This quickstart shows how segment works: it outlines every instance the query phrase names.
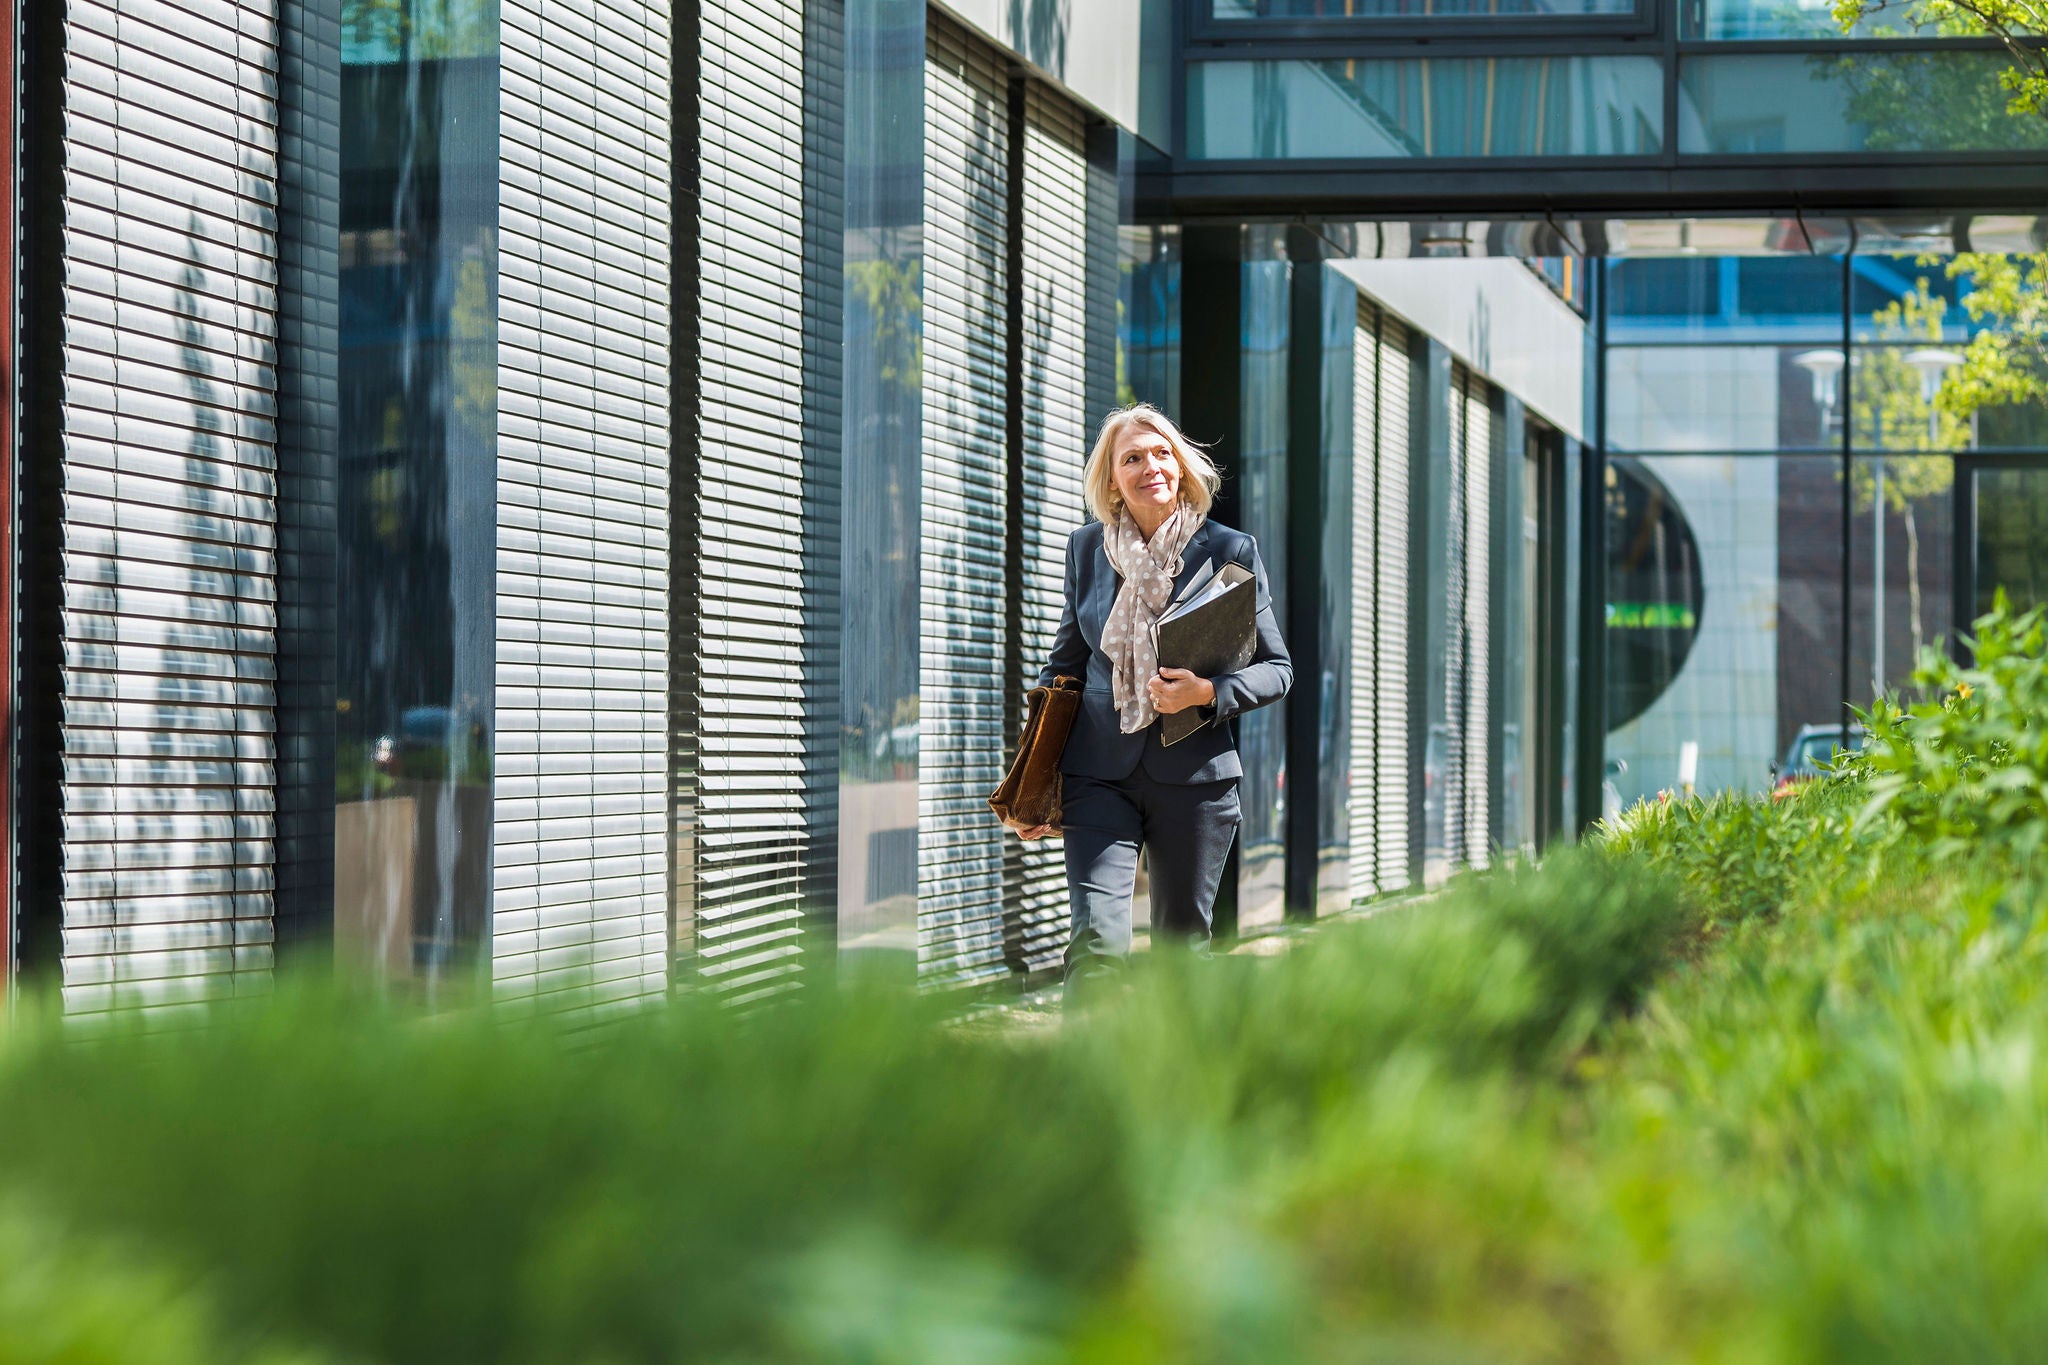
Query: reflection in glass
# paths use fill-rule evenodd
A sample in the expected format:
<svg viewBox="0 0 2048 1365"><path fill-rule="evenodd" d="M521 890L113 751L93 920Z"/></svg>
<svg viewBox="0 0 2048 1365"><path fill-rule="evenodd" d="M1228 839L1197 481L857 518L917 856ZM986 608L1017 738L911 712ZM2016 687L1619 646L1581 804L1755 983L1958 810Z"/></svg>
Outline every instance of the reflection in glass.
<svg viewBox="0 0 2048 1365"><path fill-rule="evenodd" d="M1830 457L1679 455L1613 461L1607 490L1608 604L1607 777L1610 801L1629 802L1663 792L1765 791L1772 782L1771 766L1802 726L1840 722L1841 532L1839 461Z"/></svg>
<svg viewBox="0 0 2048 1365"><path fill-rule="evenodd" d="M495 636L498 76L496 0L349 0L343 7L338 605L339 649L336 713L336 952L342 963L432 988L476 961L489 911Z"/></svg>
<svg viewBox="0 0 2048 1365"><path fill-rule="evenodd" d="M1347 19L1463 19L1484 20L1526 16L1628 15L1637 11L1637 0L1214 0L1213 16L1220 21L1241 21L1253 19L1326 19L1340 22Z"/></svg>
<svg viewBox="0 0 2048 1365"><path fill-rule="evenodd" d="M1355 490L1356 368L1354 353L1359 310L1357 289L1330 267L1312 267L1319 282L1320 393L1319 524L1315 529L1321 548L1316 651L1320 665L1315 694L1293 693L1293 705L1311 707L1316 721L1316 910L1319 915L1342 912L1351 902L1350 800L1357 785L1371 781L1371 774L1352 774L1352 716L1346 702L1352 694L1354 498L1359 491L1370 500L1373 487ZM1308 533L1309 509L1302 509L1295 535ZM1302 684L1300 657L1296 657L1297 687Z"/></svg>
<svg viewBox="0 0 2048 1365"><path fill-rule="evenodd" d="M1614 346L1608 352L1608 412L1610 448L1617 451L1775 452L1781 449L1828 448L1839 444L1838 430L1823 407L1825 396L1800 361L1814 349L1806 346Z"/></svg>
<svg viewBox="0 0 2048 1365"><path fill-rule="evenodd" d="M842 961L855 970L906 979L915 966L917 936L920 722L920 556L922 438L925 7L919 0L855 0L846 10L846 107L843 362L841 552L838 940Z"/></svg>
<svg viewBox="0 0 2048 1365"><path fill-rule="evenodd" d="M1822 40L1843 38L1844 32L1834 19L1831 0L1683 0L1682 10L1682 37L1712 40ZM1941 36L1936 29L1907 23L1905 7L1895 5L1881 13L1866 16L1857 23L1850 36L1873 39Z"/></svg>
<svg viewBox="0 0 2048 1365"><path fill-rule="evenodd" d="M1168 413L1180 413L1180 343L1181 339L1179 239L1174 228L1125 227L1120 230L1120 257L1117 402L1122 406L1144 400Z"/></svg>
<svg viewBox="0 0 2048 1365"><path fill-rule="evenodd" d="M1196 62L1186 68L1187 156L1200 159L1488 157L1656 154L1663 147L1661 66L1655 59L1638 57L1352 59L1309 61Z"/></svg>
<svg viewBox="0 0 2048 1365"><path fill-rule="evenodd" d="M1947 643L1952 625L1954 597L1953 513L1954 461L1944 454L1857 458L1852 484L1852 598L1850 606L1851 703L1866 707L1879 690L1894 691L1906 684L1922 647Z"/></svg>
<svg viewBox="0 0 2048 1365"><path fill-rule="evenodd" d="M2040 450L2048 447L2048 387L2028 357L2038 352L2045 329L2037 302L2048 279L2048 257L2034 252L2010 255L1971 251L1941 258L1921 254L1857 261L1856 331L1859 381L1857 437L1859 448L1871 450Z"/></svg>
<svg viewBox="0 0 2048 1365"><path fill-rule="evenodd" d="M1285 260L1255 260L1242 267L1242 451L1235 469L1225 469L1226 480L1234 480L1240 529L1255 537L1270 583L1276 620L1287 621L1288 488L1287 483L1289 314L1290 268ZM1243 773L1239 793L1243 816L1240 832L1239 926L1243 930L1280 923L1284 907L1284 818L1289 782L1286 760L1286 709L1285 700L1244 715L1237 723Z"/></svg>
<svg viewBox="0 0 2048 1365"><path fill-rule="evenodd" d="M2008 59L1997 51L1937 50L1905 53L1866 51L1777 55L1748 53L1684 58L1680 70L1679 152L1744 154L2027 150L2048 147L2048 121L2012 116L1998 78Z"/></svg>
<svg viewBox="0 0 2048 1365"><path fill-rule="evenodd" d="M1840 258L1806 255L1805 237L1796 221L1766 226L1759 235L1799 254L1782 256L1692 255L1610 261L1607 267L1609 339L1612 343L1670 341L1731 343L1840 342L1842 277ZM1713 239L1710 233L1683 233L1675 249L1713 249L1686 246L1686 239Z"/></svg>
<svg viewBox="0 0 2048 1365"><path fill-rule="evenodd" d="M1499 550L1503 560L1499 686L1501 690L1500 773L1500 842L1505 849L1534 851L1538 843L1536 783L1541 780L1540 678L1542 669L1541 532L1541 444L1527 438L1516 400L1508 399L1508 454L1501 498L1503 535Z"/></svg>
<svg viewBox="0 0 2048 1365"><path fill-rule="evenodd" d="M1976 535L1974 577L1976 613L1989 612L1997 591L2002 588L2020 608L2048 603L2048 466L1979 470L1974 477Z"/></svg>

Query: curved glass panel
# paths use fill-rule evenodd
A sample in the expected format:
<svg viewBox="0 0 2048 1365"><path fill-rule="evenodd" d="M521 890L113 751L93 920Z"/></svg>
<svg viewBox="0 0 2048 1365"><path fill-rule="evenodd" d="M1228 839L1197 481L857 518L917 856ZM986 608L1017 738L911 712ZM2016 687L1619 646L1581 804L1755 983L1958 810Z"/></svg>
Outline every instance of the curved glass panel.
<svg viewBox="0 0 2048 1365"><path fill-rule="evenodd" d="M471 969L485 936L490 904L490 840L495 648L497 227L498 217L498 7L494 0L347 0L343 7L337 615L336 952L339 962L430 990Z"/></svg>
<svg viewBox="0 0 2048 1365"><path fill-rule="evenodd" d="M1832 457L1683 455L1614 460L1608 470L1607 725L1603 804L1608 810L1663 792L1765 791L1772 785L1773 768L1794 738L1816 726L1838 726L1841 718L1842 543L1840 462Z"/></svg>
<svg viewBox="0 0 2048 1365"><path fill-rule="evenodd" d="M1680 69L1679 149L1681 153L1748 154L1965 151L2011 151L2048 147L2048 121L2011 115L1999 77L2009 60L1999 52L1940 50L1900 53L1870 51L1805 54L1739 54L1683 58Z"/></svg>
<svg viewBox="0 0 2048 1365"><path fill-rule="evenodd" d="M1192 63L1187 69L1187 156L1197 159L1346 159L1471 158L1656 154L1663 146L1660 62L1650 57L1514 58L1279 60Z"/></svg>

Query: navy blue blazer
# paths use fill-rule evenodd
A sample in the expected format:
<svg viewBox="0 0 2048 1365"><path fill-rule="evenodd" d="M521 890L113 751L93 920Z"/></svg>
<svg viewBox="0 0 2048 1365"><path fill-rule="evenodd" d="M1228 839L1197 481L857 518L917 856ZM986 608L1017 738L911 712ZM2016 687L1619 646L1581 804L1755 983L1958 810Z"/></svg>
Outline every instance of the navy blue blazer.
<svg viewBox="0 0 2048 1365"><path fill-rule="evenodd" d="M1046 687L1060 675L1083 678L1085 690L1060 766L1064 773L1114 780L1126 778L1142 763L1153 780L1173 784L1190 784L1242 777L1234 721L1239 714L1285 697L1293 680L1292 666L1273 613L1268 580L1253 536L1205 520L1182 553L1183 572L1175 582L1175 598L1206 562L1228 559L1255 574L1257 642L1253 661L1241 671L1212 679L1216 694L1207 725L1170 747L1159 743L1157 722L1137 734L1122 734L1113 696L1113 664L1100 647L1102 632L1122 581L1109 564L1104 547L1105 526L1092 520L1070 535L1065 570L1065 605L1049 659L1037 683Z"/></svg>

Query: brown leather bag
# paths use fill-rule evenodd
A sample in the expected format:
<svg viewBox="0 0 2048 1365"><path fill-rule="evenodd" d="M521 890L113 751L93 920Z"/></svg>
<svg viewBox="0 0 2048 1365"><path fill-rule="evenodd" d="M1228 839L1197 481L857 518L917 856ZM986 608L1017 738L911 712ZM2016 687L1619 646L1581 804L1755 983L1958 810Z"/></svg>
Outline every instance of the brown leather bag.
<svg viewBox="0 0 2048 1365"><path fill-rule="evenodd" d="M1019 832L1047 825L1057 835L1061 824L1061 786L1060 763L1082 696L1081 680L1060 675L1050 687L1033 688L1027 695L1027 713L1014 759L1002 783L987 800L1004 825Z"/></svg>

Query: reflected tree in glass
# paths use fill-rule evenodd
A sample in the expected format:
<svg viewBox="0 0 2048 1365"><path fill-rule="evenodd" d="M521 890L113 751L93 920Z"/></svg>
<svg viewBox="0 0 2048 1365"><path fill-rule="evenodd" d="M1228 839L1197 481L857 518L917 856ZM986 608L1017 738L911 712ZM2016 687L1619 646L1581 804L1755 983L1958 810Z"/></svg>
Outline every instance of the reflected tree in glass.
<svg viewBox="0 0 2048 1365"><path fill-rule="evenodd" d="M1852 475L1855 511L1867 514L1879 508L1899 518L1906 538L1908 611L1913 654L1926 645L1917 507L1951 492L1955 468L1946 453L1968 447L1969 424L1941 405L1938 385L1927 384L1929 356L1955 357L1936 348L1943 338L1948 301L1930 291L1929 280L1922 276L1912 291L1871 314L1871 337L1876 344L1857 347L1852 399L1856 449L1885 454L1883 460L1859 461ZM1874 542L1878 553L1874 594L1882 633L1882 530ZM1912 451L1945 452L1937 456L1894 455ZM1883 674L1880 640L1876 671ZM1881 690L1885 681L1879 675L1874 684Z"/></svg>
<svg viewBox="0 0 2048 1365"><path fill-rule="evenodd" d="M1914 52L1855 51L1812 55L1807 61L1816 78L1838 85L1843 91L1842 111L1848 122L1866 130L1860 149L1872 152L1962 150L1993 151L2038 149L2048 131L2040 119L2014 117L2010 109L2001 66L1995 54L1949 48Z"/></svg>
<svg viewBox="0 0 2048 1365"><path fill-rule="evenodd" d="M1833 17L1842 31L1862 36L1885 36L1902 31L1956 38L1995 38L2002 43L2009 64L2000 82L2010 96L2009 111L2016 116L2038 117L2048 113L2048 52L2039 45L2037 36L2048 32L2048 4L2040 0L1833 0Z"/></svg>

